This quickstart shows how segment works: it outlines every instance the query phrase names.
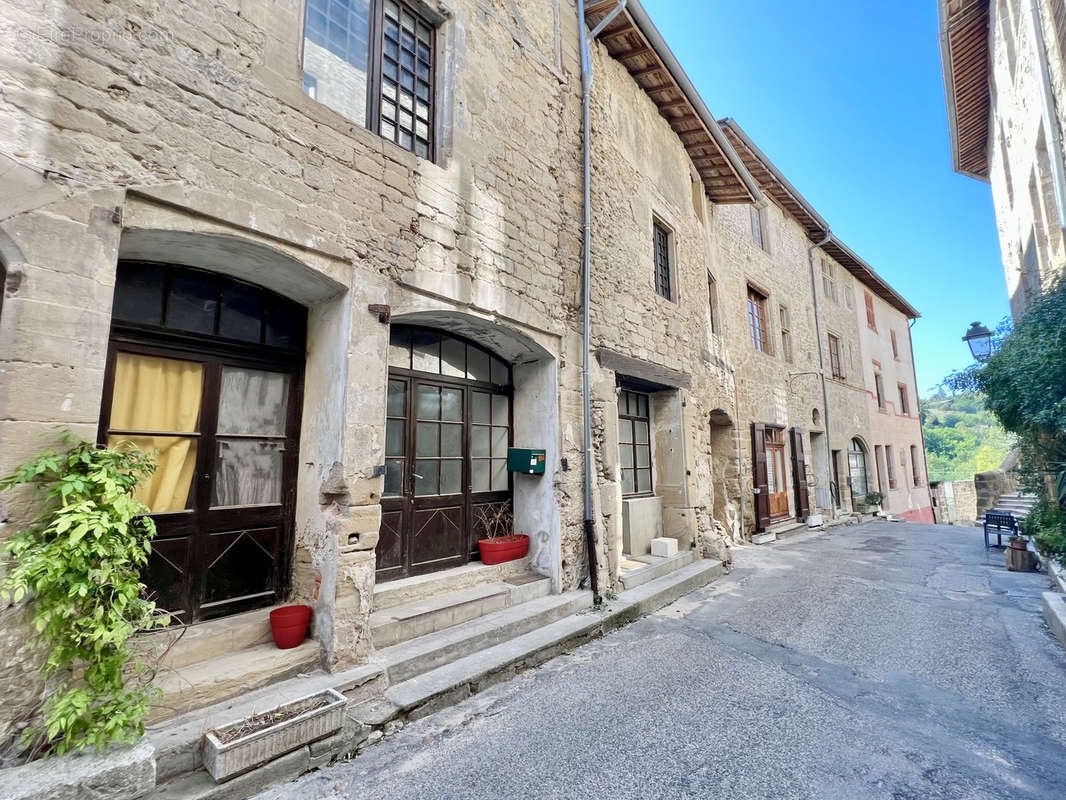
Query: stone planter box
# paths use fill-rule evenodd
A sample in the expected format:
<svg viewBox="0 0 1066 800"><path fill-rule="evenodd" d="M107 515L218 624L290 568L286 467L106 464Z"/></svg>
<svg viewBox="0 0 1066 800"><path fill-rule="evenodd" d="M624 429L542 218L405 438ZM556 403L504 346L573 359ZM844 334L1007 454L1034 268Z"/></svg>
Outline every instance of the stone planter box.
<svg viewBox="0 0 1066 800"><path fill-rule="evenodd" d="M203 765L216 782L220 783L255 768L308 743L328 736L342 727L346 700L344 695L332 689L327 690L270 709L249 719L235 722L210 731L205 735L203 747ZM279 721L259 730L255 730L230 741L223 741L225 732L248 723L258 717L274 714L284 715L286 711L295 712L295 716ZM319 698L325 699L326 704L300 713L300 709Z"/></svg>

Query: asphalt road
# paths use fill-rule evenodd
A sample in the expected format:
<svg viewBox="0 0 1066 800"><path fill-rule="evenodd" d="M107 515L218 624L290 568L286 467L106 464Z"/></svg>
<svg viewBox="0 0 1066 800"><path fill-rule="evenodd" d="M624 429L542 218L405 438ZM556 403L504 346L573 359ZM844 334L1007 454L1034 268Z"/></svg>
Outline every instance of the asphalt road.
<svg viewBox="0 0 1066 800"><path fill-rule="evenodd" d="M261 795L272 800L319 798L606 798L816 798L908 800L1066 799L1066 653L1049 634L1040 615L1040 593L1049 586L1045 575L1007 573L1001 551L985 552L979 530L881 522L737 550L733 573L653 615L400 731L355 759L311 774Z"/></svg>

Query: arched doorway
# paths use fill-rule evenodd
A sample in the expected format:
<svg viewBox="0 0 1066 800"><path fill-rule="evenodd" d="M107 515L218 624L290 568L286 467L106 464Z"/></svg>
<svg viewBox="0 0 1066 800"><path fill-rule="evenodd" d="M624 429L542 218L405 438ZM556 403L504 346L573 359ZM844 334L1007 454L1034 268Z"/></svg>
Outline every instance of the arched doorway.
<svg viewBox="0 0 1066 800"><path fill-rule="evenodd" d="M507 451L512 441L512 377L510 364L472 341L429 328L394 323L390 332L386 433L386 469L382 502L382 524L377 550L377 580L382 581L461 565L477 555L477 542L487 526L510 527L512 478L507 468Z"/></svg>
<svg viewBox="0 0 1066 800"><path fill-rule="evenodd" d="M854 438L849 442L848 456L849 472L851 484L851 491L853 499L859 499L865 497L869 491L867 463L867 453L865 445L858 438Z"/></svg>
<svg viewBox="0 0 1066 800"><path fill-rule="evenodd" d="M101 445L129 441L144 451L156 451L157 472L138 489L138 497L150 508L158 530L144 579L159 604L186 624L272 604L285 592L291 548L307 316L306 308L265 289L203 270L142 261L118 262L99 436Z"/></svg>

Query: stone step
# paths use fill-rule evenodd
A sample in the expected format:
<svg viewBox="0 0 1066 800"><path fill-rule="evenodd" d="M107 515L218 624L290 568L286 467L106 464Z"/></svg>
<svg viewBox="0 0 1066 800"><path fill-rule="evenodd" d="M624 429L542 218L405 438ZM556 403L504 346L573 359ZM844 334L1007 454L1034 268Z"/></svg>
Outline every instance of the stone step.
<svg viewBox="0 0 1066 800"><path fill-rule="evenodd" d="M448 593L490 582L499 581L529 572L530 557L494 565L485 565L478 561L444 571L383 582L375 586L373 600L373 610L378 611L421 600L436 595Z"/></svg>
<svg viewBox="0 0 1066 800"><path fill-rule="evenodd" d="M559 595L549 595L494 612L462 624L453 626L379 650L377 662L383 665L390 684L396 684L460 658L524 634L592 605L592 593L585 591L573 591Z"/></svg>
<svg viewBox="0 0 1066 800"><path fill-rule="evenodd" d="M163 696L153 706L148 718L151 723L222 701L237 695L318 667L320 658L320 649L317 641L309 639L296 648L279 649L273 643L262 644L213 658L174 668L164 668L157 673L154 685L163 690Z"/></svg>
<svg viewBox="0 0 1066 800"><path fill-rule="evenodd" d="M163 668L177 668L218 657L272 641L269 619L270 607L184 627L176 626L139 636L134 644L136 650L147 663L156 663Z"/></svg>
<svg viewBox="0 0 1066 800"><path fill-rule="evenodd" d="M655 611L720 576L723 570L721 561L700 560L631 590L624 591L602 609L574 614L500 644L472 654L390 687L384 697L410 720L418 719L462 700L525 669L539 665L567 649L598 637L607 631Z"/></svg>
<svg viewBox="0 0 1066 800"><path fill-rule="evenodd" d="M647 555L631 557L631 561L643 562L646 566L624 571L620 575L620 581L625 589L633 589L650 581L668 574L692 563L695 557L693 551L689 549L680 552L673 556L667 557L658 557Z"/></svg>
<svg viewBox="0 0 1066 800"><path fill-rule="evenodd" d="M548 595L551 589L551 580L535 573L526 573L520 575L414 601L373 612L370 617L373 644L380 649L466 622L499 610Z"/></svg>
<svg viewBox="0 0 1066 800"><path fill-rule="evenodd" d="M177 720L150 728L148 734L157 751L158 785L148 797L169 800L241 800L354 751L358 753L409 722L444 708L496 683L662 607L717 578L724 571L720 561L702 560L686 565L669 574L622 593L599 610L583 610L398 683L381 692L376 690L384 683L384 667L374 663L332 676L320 673L286 681L228 703L188 714ZM348 733L306 746L223 784L215 784L200 766L199 740L208 729L320 690L331 685L350 699L345 722L357 726L354 740ZM573 592L575 602L582 606L590 600L588 592ZM528 605L551 601L561 602L567 595L528 601Z"/></svg>

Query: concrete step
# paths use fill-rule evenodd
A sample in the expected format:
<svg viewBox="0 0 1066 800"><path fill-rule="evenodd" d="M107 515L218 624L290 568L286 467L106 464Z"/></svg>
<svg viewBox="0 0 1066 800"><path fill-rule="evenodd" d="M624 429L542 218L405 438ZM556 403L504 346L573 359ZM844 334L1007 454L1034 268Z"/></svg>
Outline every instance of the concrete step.
<svg viewBox="0 0 1066 800"><path fill-rule="evenodd" d="M530 557L494 565L485 565L478 561L455 568L433 573L379 583L374 587L373 610L378 611L421 600L436 595L448 593L486 583L503 580L530 572Z"/></svg>
<svg viewBox="0 0 1066 800"><path fill-rule="evenodd" d="M309 639L296 648L279 649L271 642L175 668L164 668L157 673L154 685L163 690L163 696L153 706L148 718L151 723L222 701L237 695L318 667L320 658L320 649L317 641Z"/></svg>
<svg viewBox="0 0 1066 800"><path fill-rule="evenodd" d="M148 797L171 800L241 800L354 751L356 754L409 722L448 706L513 675L660 608L719 577L723 571L721 562L701 559L632 590L626 590L599 610L585 609L437 667L384 689L386 665L374 663L334 675L317 672L281 683L150 728L147 735L157 750L157 789ZM200 742L205 731L323 689L330 685L349 697L346 726L356 725L355 739L348 734L313 743L223 784L215 784L201 767ZM589 592L575 592L526 602L524 611L552 606L579 608L590 602ZM515 633L503 623L523 607L498 612L494 620L502 633ZM443 645L446 637L433 633L422 642ZM468 626L472 630L485 621L480 620L451 630L451 635ZM389 648L395 656L403 650Z"/></svg>
<svg viewBox="0 0 1066 800"><path fill-rule="evenodd" d="M390 684L396 684L483 649L496 645L544 626L582 609L592 607L592 593L585 591L573 591L559 595L551 595L531 600L481 617L462 624L453 626L379 650L377 662L384 667Z"/></svg>
<svg viewBox="0 0 1066 800"><path fill-rule="evenodd" d="M602 609L576 613L500 644L472 654L390 687L384 697L410 720L422 717L458 702L525 669L539 665L567 649L598 637L607 631L653 612L722 575L721 561L700 560L631 590L624 591Z"/></svg>
<svg viewBox="0 0 1066 800"><path fill-rule="evenodd" d="M201 743L205 732L332 687L356 703L381 695L385 688L385 676L381 665L370 664L331 674L321 669L316 669L214 704L150 725L145 734L156 749L157 783L161 784L177 776L199 769L201 765Z"/></svg>
<svg viewBox="0 0 1066 800"><path fill-rule="evenodd" d="M460 590L437 595L373 612L369 618L374 646L381 649L481 617L487 614L547 595L551 592L551 579L528 572L498 581L484 583Z"/></svg>
<svg viewBox="0 0 1066 800"><path fill-rule="evenodd" d="M187 626L175 626L139 636L134 645L137 652L149 663L154 662L165 668L177 668L218 657L272 641L269 619L270 608L264 608L233 616Z"/></svg>
<svg viewBox="0 0 1066 800"><path fill-rule="evenodd" d="M629 560L645 564L645 566L621 572L620 581L625 589L633 589L650 581L668 574L693 562L695 556L691 549L682 551L673 556L667 557L659 557L647 555L629 557Z"/></svg>

